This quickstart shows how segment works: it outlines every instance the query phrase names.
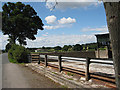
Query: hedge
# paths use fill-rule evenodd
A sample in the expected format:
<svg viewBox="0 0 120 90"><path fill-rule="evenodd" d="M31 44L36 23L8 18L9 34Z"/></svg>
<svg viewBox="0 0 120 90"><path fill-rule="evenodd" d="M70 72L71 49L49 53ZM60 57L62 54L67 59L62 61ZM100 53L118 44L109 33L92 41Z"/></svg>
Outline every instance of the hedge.
<svg viewBox="0 0 120 90"><path fill-rule="evenodd" d="M25 47L18 45L14 44L14 46L13 44L11 48L8 52L8 56L9 60L14 60L14 63L16 59L16 62L21 63L25 63L29 62L28 59L28 57L27 57L29 53L29 52Z"/></svg>

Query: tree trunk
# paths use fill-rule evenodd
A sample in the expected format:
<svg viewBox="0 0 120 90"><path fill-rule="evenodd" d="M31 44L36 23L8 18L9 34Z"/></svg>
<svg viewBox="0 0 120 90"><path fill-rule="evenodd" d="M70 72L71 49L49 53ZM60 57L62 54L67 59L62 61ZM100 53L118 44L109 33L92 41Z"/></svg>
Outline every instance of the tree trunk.
<svg viewBox="0 0 120 90"><path fill-rule="evenodd" d="M119 14L120 10L120 2L104 2L104 6L106 13L107 23L109 31L111 41L112 47L113 61L114 63L115 75L117 88L120 88L120 12Z"/></svg>
<svg viewBox="0 0 120 90"><path fill-rule="evenodd" d="M12 43L15 44L16 44L16 39L14 35L12 38Z"/></svg>

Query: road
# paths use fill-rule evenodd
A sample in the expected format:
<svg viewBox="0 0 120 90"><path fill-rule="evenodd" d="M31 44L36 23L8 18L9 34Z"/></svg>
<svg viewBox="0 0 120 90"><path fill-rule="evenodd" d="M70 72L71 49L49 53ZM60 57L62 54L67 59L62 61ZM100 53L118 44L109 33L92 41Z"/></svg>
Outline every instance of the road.
<svg viewBox="0 0 120 90"><path fill-rule="evenodd" d="M23 65L10 63L8 59L8 54L6 53L2 55L2 64L3 62L2 66L3 64L2 69L2 88L61 88L62 86L54 82L48 78L42 75L35 72L28 68Z"/></svg>

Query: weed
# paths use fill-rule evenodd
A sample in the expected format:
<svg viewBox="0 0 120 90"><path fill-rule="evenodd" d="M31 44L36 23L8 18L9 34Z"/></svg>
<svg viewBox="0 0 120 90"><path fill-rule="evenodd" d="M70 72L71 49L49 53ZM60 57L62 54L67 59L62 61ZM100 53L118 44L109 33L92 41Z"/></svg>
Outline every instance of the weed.
<svg viewBox="0 0 120 90"><path fill-rule="evenodd" d="M72 76L75 74L68 72L67 71L67 75Z"/></svg>

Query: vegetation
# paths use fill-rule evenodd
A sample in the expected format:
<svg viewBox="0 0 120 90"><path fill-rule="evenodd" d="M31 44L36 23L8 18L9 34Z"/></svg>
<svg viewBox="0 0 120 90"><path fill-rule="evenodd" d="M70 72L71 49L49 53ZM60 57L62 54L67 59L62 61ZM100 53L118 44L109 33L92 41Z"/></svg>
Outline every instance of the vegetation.
<svg viewBox="0 0 120 90"><path fill-rule="evenodd" d="M72 50L72 45L64 45L62 49L64 51L68 51Z"/></svg>
<svg viewBox="0 0 120 90"><path fill-rule="evenodd" d="M73 50L76 51L80 51L84 48L79 44L75 44L77 45L74 45Z"/></svg>
<svg viewBox="0 0 120 90"><path fill-rule="evenodd" d="M11 45L9 42L6 46L5 52L8 52L12 45Z"/></svg>
<svg viewBox="0 0 120 90"><path fill-rule="evenodd" d="M79 51L95 51L99 48L98 47L97 43L88 43L86 44L81 44L83 45L78 44L74 45L64 45L63 47L59 46L53 47L46 47L44 46L40 48L26 48L29 50L34 53L40 53L51 52L72 52L76 51L74 52ZM98 49L101 50L105 50L108 48L106 46L102 46ZM38 49L38 51L36 52L34 51L36 50Z"/></svg>
<svg viewBox="0 0 120 90"><path fill-rule="evenodd" d="M24 47L20 45L13 44L11 48L8 52L8 57L11 63L12 62L18 63L16 62L21 63L27 63L28 61L28 57L27 56L29 53L29 51Z"/></svg>
<svg viewBox="0 0 120 90"><path fill-rule="evenodd" d="M75 74L68 72L67 71L67 75L72 76Z"/></svg>
<svg viewBox="0 0 120 90"><path fill-rule="evenodd" d="M31 40L35 40L36 39L34 35L36 35L38 30L43 30L43 25L42 20L38 17L36 12L30 5L26 5L20 2L15 3L7 2L9 3L5 3L2 8L3 9L2 14L2 31L4 35L8 35L9 37L9 43L14 44L16 43L16 39L18 41L20 45L27 45L26 41L26 37L27 38Z"/></svg>
<svg viewBox="0 0 120 90"><path fill-rule="evenodd" d="M63 49L59 46L56 46L55 48L54 46L54 50L59 50Z"/></svg>

